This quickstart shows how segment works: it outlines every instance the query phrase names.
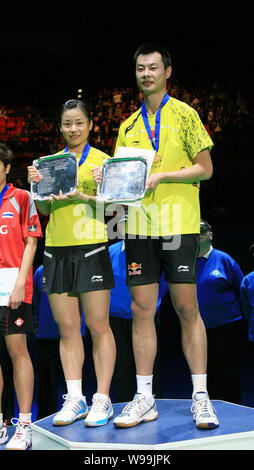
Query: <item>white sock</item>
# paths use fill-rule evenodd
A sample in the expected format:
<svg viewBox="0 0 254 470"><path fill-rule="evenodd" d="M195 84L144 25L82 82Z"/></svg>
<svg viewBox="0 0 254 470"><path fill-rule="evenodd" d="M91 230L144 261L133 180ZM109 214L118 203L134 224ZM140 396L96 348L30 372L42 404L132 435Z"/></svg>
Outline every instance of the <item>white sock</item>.
<svg viewBox="0 0 254 470"><path fill-rule="evenodd" d="M143 394L146 398L148 402L153 403L154 400L152 392L153 379L153 375L149 376L142 376L138 375L136 376L137 382L137 393L139 393Z"/></svg>
<svg viewBox="0 0 254 470"><path fill-rule="evenodd" d="M0 428L2 428L3 424L3 413L0 413Z"/></svg>
<svg viewBox="0 0 254 470"><path fill-rule="evenodd" d="M19 413L19 420L24 423L29 423L30 425L31 421L31 418L32 414L30 413Z"/></svg>
<svg viewBox="0 0 254 470"><path fill-rule="evenodd" d="M66 380L67 391L70 396L73 397L78 397L83 396L82 391L82 379L77 379L79 380Z"/></svg>
<svg viewBox="0 0 254 470"><path fill-rule="evenodd" d="M193 392L192 396L197 393L200 392L207 393L207 374L193 374L191 375L193 387Z"/></svg>

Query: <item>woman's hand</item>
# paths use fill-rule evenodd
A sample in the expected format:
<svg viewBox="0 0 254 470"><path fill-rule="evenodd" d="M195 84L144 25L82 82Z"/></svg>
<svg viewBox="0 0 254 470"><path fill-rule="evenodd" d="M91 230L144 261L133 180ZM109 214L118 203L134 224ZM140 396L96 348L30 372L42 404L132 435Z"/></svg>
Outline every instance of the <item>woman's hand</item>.
<svg viewBox="0 0 254 470"><path fill-rule="evenodd" d="M102 179L102 171L100 167L95 167L97 168L93 168L92 173L93 173L93 177L96 184L99 185Z"/></svg>
<svg viewBox="0 0 254 470"><path fill-rule="evenodd" d="M71 193L63 194L61 190L60 190L58 195L52 194L50 196L52 200L59 201L70 201L74 202L78 201L82 202L86 202L89 200L89 196L85 194L80 191L76 190L75 192Z"/></svg>
<svg viewBox="0 0 254 470"><path fill-rule="evenodd" d="M38 182L43 178L43 177L39 171L33 166L28 166L27 171L28 169L28 183L31 183L31 181Z"/></svg>

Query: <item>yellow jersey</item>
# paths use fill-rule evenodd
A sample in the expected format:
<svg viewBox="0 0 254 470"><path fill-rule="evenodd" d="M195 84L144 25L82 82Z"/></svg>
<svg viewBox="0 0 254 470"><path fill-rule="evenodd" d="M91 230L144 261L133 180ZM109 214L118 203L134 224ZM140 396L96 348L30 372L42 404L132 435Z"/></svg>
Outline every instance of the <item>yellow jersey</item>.
<svg viewBox="0 0 254 470"><path fill-rule="evenodd" d="M155 191L145 194L140 207L128 206L128 220L127 233L149 236L164 236L199 233L200 228L199 180L195 184L189 183L160 183ZM153 162L150 174L161 172L171 172L192 166L198 153L205 149L212 150L213 143L203 124L196 110L185 103L171 97L161 109L160 126L159 147ZM121 124L115 150L115 154L119 146L131 147L143 149L153 149L142 115L140 108ZM153 137L154 138L156 114L147 116Z"/></svg>
<svg viewBox="0 0 254 470"><path fill-rule="evenodd" d="M95 207L88 203L77 201L52 201L50 207L50 215L46 230L46 238L45 245L58 247L84 245L90 244L101 243L108 241L104 216L104 209L102 204ZM89 195L96 195L97 190L97 186L93 178L92 169L96 166L101 166L104 160L110 158L107 154L95 148L91 147L86 159L78 168L78 190ZM78 162L82 154L77 154Z"/></svg>

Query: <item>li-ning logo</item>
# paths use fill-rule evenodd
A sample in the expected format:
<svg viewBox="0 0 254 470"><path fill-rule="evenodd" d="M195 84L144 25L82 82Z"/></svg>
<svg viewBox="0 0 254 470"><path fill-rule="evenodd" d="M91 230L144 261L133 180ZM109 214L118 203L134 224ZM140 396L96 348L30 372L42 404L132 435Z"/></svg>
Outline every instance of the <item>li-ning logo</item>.
<svg viewBox="0 0 254 470"><path fill-rule="evenodd" d="M181 265L180 265L178 267L178 272L189 272L189 268L190 270L189 266Z"/></svg>
<svg viewBox="0 0 254 470"><path fill-rule="evenodd" d="M25 320L23 320L19 317L14 323L19 327L21 327L23 325L24 321Z"/></svg>
<svg viewBox="0 0 254 470"><path fill-rule="evenodd" d="M102 282L103 280L103 276L99 275L93 275L91 279L91 282Z"/></svg>

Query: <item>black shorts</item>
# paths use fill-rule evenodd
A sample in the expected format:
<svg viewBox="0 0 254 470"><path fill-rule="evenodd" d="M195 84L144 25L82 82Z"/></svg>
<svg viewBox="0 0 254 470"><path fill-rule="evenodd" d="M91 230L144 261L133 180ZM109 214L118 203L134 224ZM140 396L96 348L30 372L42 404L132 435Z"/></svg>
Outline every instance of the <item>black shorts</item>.
<svg viewBox="0 0 254 470"><path fill-rule="evenodd" d="M78 293L108 289L114 288L114 280L111 262L107 244L102 243L80 246L58 247L45 247L44 251L43 266L43 290L49 293Z"/></svg>
<svg viewBox="0 0 254 470"><path fill-rule="evenodd" d="M5 336L12 334L19 334L34 333L34 326L33 319L32 308L31 304L23 303L16 309L12 309L8 307L2 306L0 308L0 334Z"/></svg>
<svg viewBox="0 0 254 470"><path fill-rule="evenodd" d="M137 285L143 285L161 281L159 280L163 269L165 280L172 283L185 283L196 284L197 280L197 258L199 250L199 234L185 234L175 236L168 239L161 237L156 239L151 237L134 239L126 238L125 242L126 252L126 278L128 286Z"/></svg>

